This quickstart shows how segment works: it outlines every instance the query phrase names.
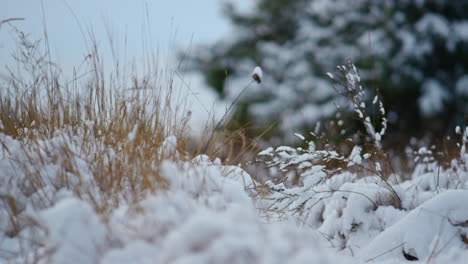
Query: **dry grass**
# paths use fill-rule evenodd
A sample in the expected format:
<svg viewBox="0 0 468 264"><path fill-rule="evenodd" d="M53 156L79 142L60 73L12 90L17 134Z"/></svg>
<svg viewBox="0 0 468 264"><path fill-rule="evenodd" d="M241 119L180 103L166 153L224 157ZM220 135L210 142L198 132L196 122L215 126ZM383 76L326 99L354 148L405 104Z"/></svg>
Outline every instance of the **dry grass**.
<svg viewBox="0 0 468 264"><path fill-rule="evenodd" d="M184 98L176 98L174 83L176 68L170 66L159 67L155 53L145 62L147 71L143 74L137 74L128 70L133 68L117 62L112 72L106 71L96 42L92 44L92 49L83 61L84 74L76 73L72 81L64 81L59 67L50 61L48 49L39 42L31 43L25 34L15 29L18 36L18 49L15 58L17 64L4 79L5 85L0 91L0 132L5 135L0 140L7 155L14 156L15 175L6 175L21 178L22 184L29 186L21 190L26 198L37 193L41 201L40 207L50 206L54 193L64 188L71 191L75 196L91 201L97 211L105 215L118 205L122 199L131 204L149 193L164 189L167 183L159 174L160 163L165 160L190 160L198 154L206 154L212 158L221 158L225 164L239 164L245 162L245 157L255 148L255 144L244 137L241 130L216 132L212 138L190 139L186 133L187 125L176 116L186 112ZM14 196L0 193L0 199L10 205L12 217L20 211ZM10 138L20 142L20 152L12 147ZM211 130L207 127L204 135L212 134ZM173 106L174 99L179 100L180 104ZM45 186L54 186L52 190Z"/></svg>

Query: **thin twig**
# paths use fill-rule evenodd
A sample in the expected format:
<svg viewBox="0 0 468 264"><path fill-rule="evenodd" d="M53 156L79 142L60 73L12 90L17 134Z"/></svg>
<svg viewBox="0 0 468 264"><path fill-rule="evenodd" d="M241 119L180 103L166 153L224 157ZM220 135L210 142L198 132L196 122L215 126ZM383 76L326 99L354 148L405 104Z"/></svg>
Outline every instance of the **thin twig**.
<svg viewBox="0 0 468 264"><path fill-rule="evenodd" d="M404 242L400 244L399 245L384 252L383 253L376 256L365 261L365 263L370 262L368 261L373 261L373 260L386 254L404 245L407 242Z"/></svg>
<svg viewBox="0 0 468 264"><path fill-rule="evenodd" d="M233 107L237 102L241 96L250 86L254 81L253 79L238 95L233 101L228 108L222 117L216 125L212 131L210 136L208 139L204 148L204 151L206 151L214 135L215 131L217 131L221 126L221 125Z"/></svg>
<svg viewBox="0 0 468 264"><path fill-rule="evenodd" d="M230 112L232 108L237 102L241 96L250 86L254 81L253 79L239 94L233 101L220 120L217 124L214 129L216 131L220 126L223 121L226 117L229 112Z"/></svg>
<svg viewBox="0 0 468 264"><path fill-rule="evenodd" d="M23 18L10 18L0 21L0 26L5 23L8 23L14 21L22 21L26 19Z"/></svg>

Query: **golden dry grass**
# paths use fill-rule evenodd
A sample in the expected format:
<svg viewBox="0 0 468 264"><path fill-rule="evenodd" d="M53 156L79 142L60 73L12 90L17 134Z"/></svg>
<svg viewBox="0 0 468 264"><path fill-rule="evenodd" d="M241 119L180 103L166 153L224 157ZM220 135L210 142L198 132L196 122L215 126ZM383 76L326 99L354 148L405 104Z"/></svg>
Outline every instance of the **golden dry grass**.
<svg viewBox="0 0 468 264"><path fill-rule="evenodd" d="M165 188L166 183L159 173L159 166L163 160L190 160L197 155L205 154L213 158L221 158L224 164L239 164L247 161L255 150L255 142L244 137L242 130L213 132L207 125L203 138L195 139L188 137L186 124L177 118L177 114L186 110L183 98L179 100L180 104L175 106L171 103L176 95L174 89L175 68L168 65L160 68L154 54L144 75L128 72L129 68L117 63L112 71L106 71L96 42L82 63L88 68L82 70L83 74L76 73L72 80L64 80L57 65L48 60L48 50L37 42L30 46L25 44L26 35L17 30L19 41L15 67L22 70L12 71L4 78L4 86L0 90L0 131L4 136L0 138L0 143L9 155L15 156L16 173L35 190L24 191L39 194L44 207L54 201L49 197L62 188L72 191L74 195L92 202L96 210L105 214L117 206L122 199L130 203L137 201L147 194ZM17 209L15 197L0 196L10 206L14 222ZM10 138L20 142L21 151L10 149ZM43 186L54 186L53 192ZM214 133L212 139L205 136ZM56 168L50 169L52 163Z"/></svg>

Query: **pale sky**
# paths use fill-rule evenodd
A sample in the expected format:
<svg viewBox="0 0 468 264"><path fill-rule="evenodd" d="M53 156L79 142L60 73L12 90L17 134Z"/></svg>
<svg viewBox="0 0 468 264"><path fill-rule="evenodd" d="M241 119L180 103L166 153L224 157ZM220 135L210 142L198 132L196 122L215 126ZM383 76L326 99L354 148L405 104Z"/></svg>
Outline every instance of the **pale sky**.
<svg viewBox="0 0 468 264"><path fill-rule="evenodd" d="M40 0L0 0L1 4L0 13L0 20L11 18L22 18L26 20L13 22L18 29L31 34L31 40L43 39L43 16L45 19L53 60L58 62L66 70L80 63L86 54L86 45L91 44L87 39L87 32L84 37L80 29L80 25L86 32L90 27L94 32L101 49L110 49L106 31L106 26L114 37L121 51L123 50L125 35L127 39L127 57L136 56L141 56L143 38L152 39L151 43L166 55L178 49L187 49L194 45L202 43L209 43L222 38L229 32L229 25L227 20L222 17L221 6L221 0L104 0L43 0L44 16L42 10ZM12 33L8 25L4 24L0 29L0 71L4 69L5 64L10 63L10 54L14 48ZM244 6L250 2L246 0L237 2Z"/></svg>

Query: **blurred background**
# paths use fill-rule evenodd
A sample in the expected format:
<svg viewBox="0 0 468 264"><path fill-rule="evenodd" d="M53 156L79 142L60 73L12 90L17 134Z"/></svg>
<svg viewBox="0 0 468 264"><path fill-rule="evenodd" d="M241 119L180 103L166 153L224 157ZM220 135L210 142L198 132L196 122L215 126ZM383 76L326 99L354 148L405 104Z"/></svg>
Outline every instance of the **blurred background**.
<svg viewBox="0 0 468 264"><path fill-rule="evenodd" d="M110 34L117 39L116 43L125 43L125 47L120 46L127 57L143 55L142 38L151 38L151 43L160 48L162 57L184 62L180 70L196 79L192 87L210 100L196 100L206 108L218 101L223 103L224 110L249 83L252 70L257 65L263 69L264 77L261 84L249 87L236 105L235 112L229 124L230 129L243 128L247 136L254 137L268 130L264 138L277 144L295 142L294 132L307 133L317 128L318 124L328 133L336 131L334 138L338 142L363 130L362 126L337 111L336 104L341 105L343 100L333 89L335 84L327 78L326 72L336 73L336 66L343 64L349 59L356 64L368 95L369 113L379 113L371 104L375 94L381 94L389 124L384 144L393 148L402 148L416 138L437 144L454 133L456 126L466 127L468 108L468 0L391 0L381 1L359 0L321 0L191 1L66 1L54 0L34 1L3 1L0 18L26 18L14 23L18 28L33 35L33 39L41 39L46 25L53 53L63 65L65 74L81 63L86 55L87 31L92 28L99 44L105 46ZM3 69L7 64L15 44L9 41L11 33L4 24L0 30L0 55ZM106 59L112 61L112 51L108 50Z"/></svg>
<svg viewBox="0 0 468 264"><path fill-rule="evenodd" d="M48 35L52 53L59 61L66 72L81 63L86 51L86 46L90 45L88 31L92 30L101 47L108 50L108 39L111 34L122 50L125 41L127 48L127 57L140 56L143 50L144 38L152 38L154 48L158 48L167 57L173 56L176 50L187 50L196 44L214 42L226 34L229 28L228 20L222 18L219 0L206 0L201 3L182 0L167 1L159 0L152 1L142 0L129 1L121 0L106 0L98 1L84 0L80 1L58 0L1 0L0 19L15 18L24 18L24 21L15 21L14 25L27 34L34 40L44 40L44 26L47 26ZM0 27L0 54L2 67L12 61L9 55L14 51L16 44L7 24Z"/></svg>
<svg viewBox="0 0 468 264"><path fill-rule="evenodd" d="M328 122L336 117L336 107L333 102L339 102L340 98L332 89L333 85L326 76L327 72L335 73L337 65L345 64L348 59L352 60L358 68L369 97L367 106L371 106L372 94L381 93L389 124L388 134L385 142L392 147L405 146L414 137L436 143L448 135L453 135L455 126L465 126L467 122L468 100L468 1L432 0L407 1L403 0L374 1L362 0L352 1L340 0L259 0L247 10L237 7L234 1L223 5L224 16L235 28L232 37L203 46L193 53L192 70L202 72L207 83L222 97L233 98L239 91L232 86L239 85L238 79L248 74L255 65L261 66L265 73L264 81L259 89L250 89L238 109L235 125L243 125L247 122L257 125L260 130L271 124L276 124L271 136L278 136L286 140L293 140L293 132L310 131L319 121ZM341 134L346 137L364 128L356 127ZM367 109L372 113L379 112L374 109ZM346 126L353 126L352 122Z"/></svg>

